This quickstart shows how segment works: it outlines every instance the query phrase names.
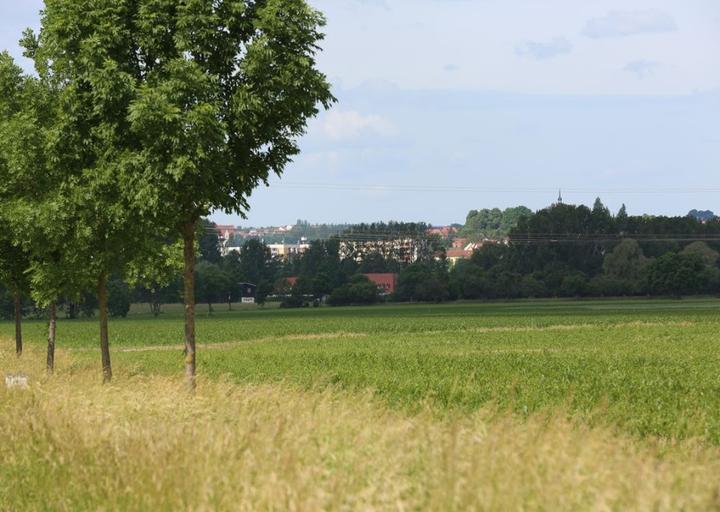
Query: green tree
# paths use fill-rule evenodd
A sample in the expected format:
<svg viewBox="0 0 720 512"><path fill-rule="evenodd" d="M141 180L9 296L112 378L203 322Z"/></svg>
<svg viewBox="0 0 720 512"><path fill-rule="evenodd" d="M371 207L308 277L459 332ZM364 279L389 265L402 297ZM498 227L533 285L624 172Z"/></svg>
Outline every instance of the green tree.
<svg viewBox="0 0 720 512"><path fill-rule="evenodd" d="M241 249L239 257L239 269L241 280L257 285L261 282L267 280L271 280L271 276L268 275L269 265L272 259L270 249L263 243L255 239L251 239L244 243Z"/></svg>
<svg viewBox="0 0 720 512"><path fill-rule="evenodd" d="M19 242L14 223L17 219L17 213L12 206L17 198L31 192L31 184L21 178L18 167L27 161L26 154L22 152L22 141L31 144L27 149L27 155L30 159L37 145L34 139L35 129L26 137L20 127L25 125L28 103L33 97L27 93L32 84L6 51L0 54L0 281L12 294L14 307L16 354L20 356L23 350L22 327L22 314L23 296L29 294L29 284L27 276L31 262L29 253ZM22 137L19 142L18 136Z"/></svg>
<svg viewBox="0 0 720 512"><path fill-rule="evenodd" d="M197 265L195 271L195 277L196 295L200 301L207 303L209 315L213 312L212 304L226 301L228 286L228 275L216 264L206 261L200 261Z"/></svg>
<svg viewBox="0 0 720 512"><path fill-rule="evenodd" d="M709 247L707 243L701 241L697 241L688 245L682 250L682 254L686 255L690 255L694 254L700 257L704 264L711 267L716 265L720 257L720 253Z"/></svg>
<svg viewBox="0 0 720 512"><path fill-rule="evenodd" d="M144 215L176 232L184 240L186 324L185 334L186 372L190 386L194 388L195 356L194 294L195 234L199 220L215 209L243 213L248 210L247 196L273 173L279 174L298 151L297 140L305 132L307 120L318 113L318 104L328 108L334 100L325 76L316 70L315 60L323 35L320 31L325 18L302 0L227 0L212 2L201 0L124 0L103 0L75 8L75 0L63 0L64 6L80 19L100 15L108 24L107 11L115 12L113 32L123 34L120 46L104 45L106 27L98 24L93 31L105 58L98 67L126 67L133 90L123 102L128 137L140 144L133 154L137 164L129 192Z"/></svg>
<svg viewBox="0 0 720 512"><path fill-rule="evenodd" d="M281 170L296 148L292 141L305 127L304 113L316 114L317 98L311 85L325 85L324 76L311 74L316 40L302 28L314 29L315 14L304 3L188 0L179 3L173 0L47 0L44 8L39 39L27 34L25 44L41 75L47 72L58 83L64 84L57 132L64 134L54 147L58 161L68 173L65 211L73 224L75 258L95 275L100 314L100 335L105 381L111 378L107 314L107 275L123 272L135 256L157 249L157 242L166 240L164 229L183 234L188 318L194 318L194 288L195 230L201 217L214 208L239 209L247 206L246 195L273 170ZM194 376L194 322L188 320L188 372Z"/></svg>
<svg viewBox="0 0 720 512"><path fill-rule="evenodd" d="M604 205L599 197L595 200L591 214L592 216L592 229L593 233L597 233L606 234L615 232L614 220L608 208Z"/></svg>
<svg viewBox="0 0 720 512"><path fill-rule="evenodd" d="M205 260L215 264L220 263L222 258L221 253L219 236L216 228L216 224L204 218L200 220L198 228L198 240L200 252L200 257Z"/></svg>
<svg viewBox="0 0 720 512"><path fill-rule="evenodd" d="M64 242L63 262L91 277L98 299L101 356L104 382L112 379L108 327L108 275L122 275L130 261L144 253L161 253L157 248L167 237L134 206L139 197L130 197L127 190L138 162L128 149L137 146L128 128L126 103L134 92L129 53L122 53L130 39L128 32L117 30L126 13L121 2L104 2L49 0L45 4L39 37L27 30L22 41L28 57L33 58L38 75L55 86L59 97L47 149L54 168L63 171L55 175L53 205L61 215L55 221L51 236ZM73 26L76 30L67 31L67 26Z"/></svg>
<svg viewBox="0 0 720 512"><path fill-rule="evenodd" d="M403 301L441 302L449 297L449 287L447 271L441 264L434 263L416 262L403 269L398 278L398 283L395 299Z"/></svg>
<svg viewBox="0 0 720 512"><path fill-rule="evenodd" d="M622 280L628 283L630 289L637 290L645 268L648 264L648 260L644 255L641 246L636 240L626 239L621 242L609 253L605 257L603 263L603 270L605 275L611 278Z"/></svg>
<svg viewBox="0 0 720 512"><path fill-rule="evenodd" d="M627 229L628 219L627 209L625 204L622 205L615 218L616 226L619 233L623 233Z"/></svg>
<svg viewBox="0 0 720 512"><path fill-rule="evenodd" d="M25 278L29 285L29 290L36 305L49 309L47 368L50 373L54 370L57 304L63 295L78 296L87 283L83 281L83 269L66 257L70 251L70 235L61 205L62 189L56 185L64 179L62 166L57 164L51 149L56 139L62 136L56 129L59 89L46 74L36 77L24 75L8 56L4 55L0 59L0 65L6 104L15 103L14 112L4 112L1 123L0 136L3 155L2 178L2 206L6 219L11 222L6 231L14 236L15 249L25 260Z"/></svg>
<svg viewBox="0 0 720 512"><path fill-rule="evenodd" d="M108 281L108 310L111 317L127 317L131 306L131 295L129 286L123 280L115 278Z"/></svg>
<svg viewBox="0 0 720 512"><path fill-rule="evenodd" d="M366 277L362 275L357 275L348 283L332 291L328 299L328 303L333 306L352 305L352 304L363 305L376 303L379 297L377 285L372 282Z"/></svg>
<svg viewBox="0 0 720 512"><path fill-rule="evenodd" d="M696 293L703 287L702 274L704 267L701 257L696 254L689 255L672 253L668 253L652 261L648 266L646 272L648 287L652 293L659 295L670 295L678 298L683 295Z"/></svg>
<svg viewBox="0 0 720 512"><path fill-rule="evenodd" d="M30 265L29 254L13 240L12 234L7 228L7 223L3 223L3 235L11 235L6 238L0 238L0 281L11 293L13 297L15 326L15 333L16 353L18 357L22 355L23 347L22 328L23 306L23 297L29 290L27 275Z"/></svg>
<svg viewBox="0 0 720 512"><path fill-rule="evenodd" d="M518 207L501 210L497 208L492 209L472 210L468 213L464 227L460 231L461 236L465 237L473 241L479 241L487 238L492 239L501 239L507 237L510 232L518 223L521 218L532 215L532 211L524 206L518 206Z"/></svg>

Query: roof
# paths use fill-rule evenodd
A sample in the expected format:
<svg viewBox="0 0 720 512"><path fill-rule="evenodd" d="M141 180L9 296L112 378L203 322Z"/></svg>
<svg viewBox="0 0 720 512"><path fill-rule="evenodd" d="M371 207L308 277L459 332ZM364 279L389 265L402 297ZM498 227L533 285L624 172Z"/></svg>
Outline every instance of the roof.
<svg viewBox="0 0 720 512"><path fill-rule="evenodd" d="M468 258L472 256L473 251L462 249L448 249L445 255L449 258Z"/></svg>
<svg viewBox="0 0 720 512"><path fill-rule="evenodd" d="M388 282L397 280L398 275L394 273L365 273L361 275L363 275L373 282Z"/></svg>

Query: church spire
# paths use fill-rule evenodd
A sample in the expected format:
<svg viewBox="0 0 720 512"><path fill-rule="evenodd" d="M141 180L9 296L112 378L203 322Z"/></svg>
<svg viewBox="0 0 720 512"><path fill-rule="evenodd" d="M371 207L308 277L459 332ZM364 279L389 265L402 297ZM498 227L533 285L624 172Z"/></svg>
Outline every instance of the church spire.
<svg viewBox="0 0 720 512"><path fill-rule="evenodd" d="M557 202L556 204L561 205L563 204L562 192L560 188L559 190Z"/></svg>

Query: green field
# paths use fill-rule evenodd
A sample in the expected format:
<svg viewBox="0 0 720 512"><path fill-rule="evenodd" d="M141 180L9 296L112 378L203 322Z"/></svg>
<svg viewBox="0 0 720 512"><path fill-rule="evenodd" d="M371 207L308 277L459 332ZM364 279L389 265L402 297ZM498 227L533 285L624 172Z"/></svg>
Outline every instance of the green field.
<svg viewBox="0 0 720 512"><path fill-rule="evenodd" d="M182 374L182 308L171 305L160 318L153 318L139 305L127 319L111 321L114 382L102 386L95 320L60 320L56 373L49 377L44 370L45 322L25 321L26 349L21 358L14 357L13 324L0 323L0 368L3 373L22 372L30 377L29 389L0 389L0 510L458 510L654 510L720 510L720 300L671 301L541 301L436 305L387 305L365 308L288 310L253 307L198 315L199 377L197 394L188 395Z"/></svg>
<svg viewBox="0 0 720 512"><path fill-rule="evenodd" d="M238 383L283 383L306 389L337 388L354 392L370 391L392 407L412 413L427 407L439 413L466 413L490 406L500 411L510 410L520 417L556 407L591 425L604 424L632 435L678 439L699 438L720 445L720 300L670 301L549 301L439 305L395 305L364 308L283 310L253 308L230 312L217 305L215 315L198 315L199 374L212 378L226 376ZM180 375L182 319L177 309L156 319L142 312L110 323L115 366L136 375ZM93 320L60 321L57 345L67 348L77 366L94 366L100 361L95 351L97 326ZM44 322L26 322L26 337L32 344L43 345L45 336ZM13 325L1 324L0 337L11 338Z"/></svg>

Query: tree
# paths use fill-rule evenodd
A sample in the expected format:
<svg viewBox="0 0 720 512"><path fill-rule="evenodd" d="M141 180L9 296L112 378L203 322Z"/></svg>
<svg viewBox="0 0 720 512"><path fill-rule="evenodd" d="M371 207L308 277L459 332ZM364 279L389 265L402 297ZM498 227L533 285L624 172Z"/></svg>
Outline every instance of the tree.
<svg viewBox="0 0 720 512"><path fill-rule="evenodd" d="M4 225L0 237L0 278L12 291L15 297L16 347L18 355L22 352L22 336L21 325L23 296L32 295L38 305L50 309L47 365L51 373L54 365L56 305L60 293L66 290L72 270L67 270L64 277L50 271L67 243L55 244L48 240L46 229L50 226L48 214L53 211L59 167L53 165L48 148L53 136L59 136L52 131L58 94L45 76L34 77L25 75L8 54L3 52L0 56L0 87L2 94L0 101L0 219ZM52 274L53 282L43 279Z"/></svg>
<svg viewBox="0 0 720 512"><path fill-rule="evenodd" d="M2 150L2 210L6 221L4 254L13 261L4 265L5 272L15 276L15 289L23 288L25 293L31 294L37 306L49 309L47 360L47 371L53 373L54 363L57 311L57 303L62 295L77 292L79 284L77 268L63 258L67 251L68 240L65 235L58 237L52 235L62 228L62 216L58 210L58 189L55 184L62 179L62 167L51 164L54 160L49 149L56 134L53 129L56 118L58 90L45 74L35 77L24 75L8 55L0 56L0 73L5 102L0 125L0 146ZM16 294L16 313L18 346L21 350L20 315L20 299ZM16 281L22 270L22 286ZM8 243L13 249L8 254Z"/></svg>
<svg viewBox="0 0 720 512"><path fill-rule="evenodd" d="M619 233L623 233L627 227L628 219L627 209L625 204L622 205L615 218L616 226Z"/></svg>
<svg viewBox="0 0 720 512"><path fill-rule="evenodd" d="M396 299L403 301L415 301L438 302L448 299L449 293L447 275L446 269L438 264L432 263L416 262L405 268L400 274L398 278L398 284L396 292Z"/></svg>
<svg viewBox="0 0 720 512"><path fill-rule="evenodd" d="M653 293L660 295L668 295L679 297L686 294L696 293L702 288L702 273L704 266L701 257L695 254L688 255L682 254L668 253L656 259L649 264L646 271L648 286Z"/></svg>
<svg viewBox="0 0 720 512"><path fill-rule="evenodd" d="M49 65L66 76L87 108L80 111L83 122L100 117L99 130L85 130L88 140L111 133L112 145L104 146L120 163L115 170L129 173L120 193L133 203L129 210L156 226L164 226L184 239L185 360L186 374L191 388L195 381L194 275L197 227L200 219L216 209L243 214L248 208L247 196L273 173L280 174L298 151L297 139L304 134L308 119L317 115L319 105L329 109L334 100L325 76L315 69L324 17L301 0L182 0L46 0L40 39ZM116 248L126 243L115 241Z"/></svg>
<svg viewBox="0 0 720 512"><path fill-rule="evenodd" d="M600 233L605 234L615 232L614 220L608 208L604 205L599 197L597 197L594 203L591 215L592 215L592 229L593 233Z"/></svg>
<svg viewBox="0 0 720 512"><path fill-rule="evenodd" d="M108 284L108 309L110 316L115 318L120 317L124 318L129 314L131 304L130 299L131 296L129 286L123 280L115 278L117 279L111 279Z"/></svg>
<svg viewBox="0 0 720 512"><path fill-rule="evenodd" d="M639 276L647 260L644 255L642 249L636 240L626 239L619 243L611 252L606 255L603 262L603 269L605 273L615 277L626 279L635 279Z"/></svg>
<svg viewBox="0 0 720 512"><path fill-rule="evenodd" d="M373 304L378 301L378 289L376 284L372 282L366 277L362 275L357 275L348 283L334 290L330 295L328 299L328 303L333 306L351 305L354 304L360 305Z"/></svg>
<svg viewBox="0 0 720 512"><path fill-rule="evenodd" d="M508 208L503 211L497 208L493 209L471 210L467 216L465 226L460 230L460 235L474 241L482 240L487 238L492 239L500 239L505 238L518 223L521 218L532 215L532 211L526 207L522 206L512 208Z"/></svg>
<svg viewBox="0 0 720 512"><path fill-rule="evenodd" d="M717 219L717 217L713 211L707 210L702 210L692 209L688 214L688 216L696 219L702 222L706 222L711 221Z"/></svg>
<svg viewBox="0 0 720 512"><path fill-rule="evenodd" d="M270 280L268 274L268 265L272 258L270 250L265 244L255 239L251 239L244 243L241 249L239 257L239 273L243 281L258 285L261 281Z"/></svg>
<svg viewBox="0 0 720 512"><path fill-rule="evenodd" d="M218 264L222 259L220 248L220 242L218 233L216 228L216 224L206 219L201 219L198 229L198 239L201 258L212 263Z"/></svg>
<svg viewBox="0 0 720 512"><path fill-rule="evenodd" d="M26 274L29 268L30 263L29 256L12 238L2 238L0 241L0 282L9 289L13 297L14 308L15 330L16 353L18 357L22 355L23 348L22 329L22 315L23 295L27 293L29 286ZM7 223L3 223L6 225L2 228L4 235L11 235L7 228Z"/></svg>
<svg viewBox="0 0 720 512"><path fill-rule="evenodd" d="M700 257L700 258L706 266L715 266L720 258L720 254L708 246L707 243L701 241L697 241L690 244L683 249L682 254L686 255L690 255L694 254Z"/></svg>
<svg viewBox="0 0 720 512"><path fill-rule="evenodd" d="M218 265L205 261L201 261L196 265L195 276L196 296L203 302L207 303L209 315L213 312L212 303L224 302L227 296L228 280L227 274L220 269Z"/></svg>
<svg viewBox="0 0 720 512"><path fill-rule="evenodd" d="M64 218L57 221L68 229L67 239L72 253L67 259L80 263L94 278L99 307L100 341L104 381L112 378L109 348L108 321L108 275L122 275L132 260L147 253L162 253L158 249L167 239L166 225L146 213L160 209L159 195L171 201L177 199L143 181L143 172L149 163L143 156L143 136L151 136L143 125L140 135L134 130L131 104L139 102L141 84L164 75L152 74L153 69L172 60L165 77L173 80L174 72L182 68L186 53L182 51L171 58L159 51L163 43L157 29L157 9L174 12L177 2L121 0L46 0L39 37L27 31L23 40L27 55L33 58L39 75L49 77L53 83L62 84L59 114L53 130L61 136L51 144L55 164L64 170L64 179L57 185L64 193L60 196ZM164 167L165 178L177 183L186 165L173 157L174 165ZM186 119L179 131L187 130L197 137L196 128L204 123ZM169 122L167 103L160 103L158 114ZM188 235L193 242L189 250L194 258L194 233ZM190 107L193 113L204 119L203 113ZM190 18L185 7L180 8L186 14L185 27ZM180 97L183 89L171 87ZM180 144L190 143L188 139L181 137ZM207 3L187 1L196 6ZM200 138L213 139L209 133ZM192 225L194 231L199 215Z"/></svg>
<svg viewBox="0 0 720 512"><path fill-rule="evenodd" d="M332 99L324 77L313 69L322 17L299 0L256 2L233 0L210 2L199 0L47 0L39 38L25 37L26 49L35 56L36 67L64 84L61 122L57 129L64 135L56 149L73 189L66 204L76 228L77 256L95 276L100 312L100 334L105 381L111 378L107 328L107 277L123 269L138 254L150 250L158 239L165 241L168 230L184 238L187 370L191 383L195 374L194 291L195 231L201 218L215 208L242 211L247 208L247 194L274 171L279 173L297 150L295 139L303 133L307 118L316 114L318 101L328 106Z"/></svg>
<svg viewBox="0 0 720 512"><path fill-rule="evenodd" d="M358 271L364 273L394 273L400 271L400 264L395 260L386 258L380 253L370 253L365 256L360 264Z"/></svg>

